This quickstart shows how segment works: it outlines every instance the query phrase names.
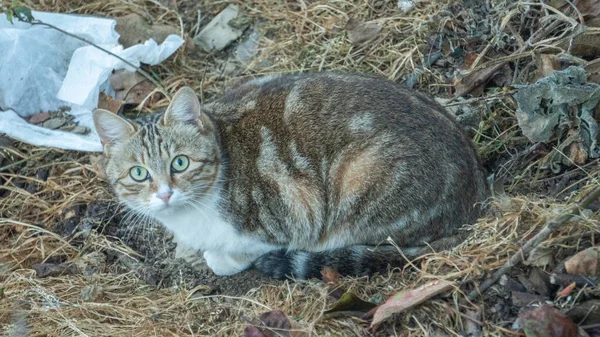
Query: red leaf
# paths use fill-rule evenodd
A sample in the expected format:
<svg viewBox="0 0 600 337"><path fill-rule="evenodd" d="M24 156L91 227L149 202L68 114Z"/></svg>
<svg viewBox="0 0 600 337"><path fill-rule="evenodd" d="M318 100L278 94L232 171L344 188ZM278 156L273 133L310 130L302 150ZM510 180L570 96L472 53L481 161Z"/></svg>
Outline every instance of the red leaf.
<svg viewBox="0 0 600 337"><path fill-rule="evenodd" d="M403 290L390 297L386 302L373 309L366 314L366 317L374 317L370 327L374 327L395 313L398 313L413 307L422 303L428 299L453 288L453 283L443 280L435 280L415 289Z"/></svg>
<svg viewBox="0 0 600 337"><path fill-rule="evenodd" d="M544 305L536 308L530 308L532 307L522 309L519 315L519 319L523 327L526 336L531 337L543 336L546 337L557 337L561 336L568 337L576 337L577 335L578 329L571 319L565 316L556 309L548 305Z"/></svg>
<svg viewBox="0 0 600 337"><path fill-rule="evenodd" d="M593 276L600 275L600 247L592 247L582 251L565 261L565 266L567 273L577 275L589 276Z"/></svg>

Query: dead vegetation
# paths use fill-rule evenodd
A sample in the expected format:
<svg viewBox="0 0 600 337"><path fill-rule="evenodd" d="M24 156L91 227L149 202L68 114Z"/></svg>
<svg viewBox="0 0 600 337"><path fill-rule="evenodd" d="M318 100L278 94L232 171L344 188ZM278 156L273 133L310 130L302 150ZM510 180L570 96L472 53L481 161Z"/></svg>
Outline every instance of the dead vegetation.
<svg viewBox="0 0 600 337"><path fill-rule="evenodd" d="M598 243L600 203L595 202L568 221L480 296L467 301L467 294L498 269L547 223L587 196L598 184L598 159L580 134L581 122L574 117L564 133L554 132L547 141L534 143L524 135L518 121L515 91L572 64L584 68L590 83L599 83L600 7L592 0L517 1L511 0L471 1L414 1L414 7L404 14L396 1L237 1L250 26L239 40L222 51L210 54L194 46L191 38L230 2L124 0L120 1L23 1L31 9L117 18L136 13L152 25L170 26L186 38L187 43L164 63L152 68L168 94L185 85L193 87L205 101L246 77L272 73L329 70L347 70L379 74L440 98L472 135L487 168L494 173L495 198L490 216L469 227L470 238L453 251L430 254L389 275L364 278L329 278L329 285L320 280L301 282L271 282L252 275L238 277L229 282L192 271L173 260L171 243L156 227L127 226L136 220L126 215L108 191L94 155L35 147L3 140L0 163L0 324L6 336L171 336L243 336L266 336L258 319L260 314L280 309L290 321L270 317L296 330L291 336L393 336L520 335L513 325L522 307L532 303L550 303L591 335L598 334L599 317L593 314L600 296L597 277L573 277L564 266L566 258ZM436 279L450 282L450 289L384 321L375 328L353 308L336 315L328 311L341 296L332 294L332 287L378 305L402 289L416 289ZM144 114L168 105L167 97L133 101ZM259 37L257 49L241 60L237 47L255 31Z"/></svg>

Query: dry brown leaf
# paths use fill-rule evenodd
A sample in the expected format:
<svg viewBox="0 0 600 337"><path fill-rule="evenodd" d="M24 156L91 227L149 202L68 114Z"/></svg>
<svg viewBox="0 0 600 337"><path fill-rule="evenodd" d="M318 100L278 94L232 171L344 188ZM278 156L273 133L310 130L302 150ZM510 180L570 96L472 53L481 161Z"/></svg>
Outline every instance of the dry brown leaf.
<svg viewBox="0 0 600 337"><path fill-rule="evenodd" d="M123 102L126 104L140 104L146 97L152 93L156 86L153 84L142 75L136 72L130 72L122 69L114 72L113 73L110 78L110 82L111 86L115 92L115 99Z"/></svg>
<svg viewBox="0 0 600 337"><path fill-rule="evenodd" d="M98 107L98 108L107 110L112 112L116 114L120 113L123 105L121 101L116 100L111 97L103 92L100 92L99 96Z"/></svg>
<svg viewBox="0 0 600 337"><path fill-rule="evenodd" d="M572 308L568 310L565 314L575 322L579 324L585 325L600 324L600 299L592 299L577 304Z"/></svg>
<svg viewBox="0 0 600 337"><path fill-rule="evenodd" d="M555 251L550 247L548 247L541 245L531 250L531 251L525 263L527 265L544 268L549 265L553 266L555 261L554 259Z"/></svg>
<svg viewBox="0 0 600 337"><path fill-rule="evenodd" d="M570 53L573 55L584 58L596 58L600 57L600 34L597 34L593 31L586 31L572 39L568 39L557 46L566 50L570 48Z"/></svg>
<svg viewBox="0 0 600 337"><path fill-rule="evenodd" d="M600 247L592 247L582 251L565 261L565 266L567 273L575 275L591 276L595 276L600 275Z"/></svg>
<svg viewBox="0 0 600 337"><path fill-rule="evenodd" d="M590 82L596 83L600 84L600 58L598 58L588 63L584 68L586 72L588 77L587 80Z"/></svg>
<svg viewBox="0 0 600 337"><path fill-rule="evenodd" d="M151 25L140 15L133 13L131 14L117 18L116 23L115 30L120 34L119 41L125 48L138 44L143 43L151 38L159 44L161 44L170 34L178 34L178 29L174 27L165 25Z"/></svg>
<svg viewBox="0 0 600 337"><path fill-rule="evenodd" d="M391 297L384 303L376 307L367 313L365 317L373 317L371 325L372 328L382 322L393 314L398 313L418 305L431 298L453 288L454 287L453 283L443 280L437 280L428 283L415 289L402 290Z"/></svg>
<svg viewBox="0 0 600 337"><path fill-rule="evenodd" d="M473 94L473 96L481 95L483 92L483 86L505 65L502 63L494 66L477 70L470 73L468 75L461 79L459 83L455 85L456 91L455 96L463 96L469 94ZM475 94L476 89L480 89L477 94Z"/></svg>
<svg viewBox="0 0 600 337"><path fill-rule="evenodd" d="M342 19L338 17L333 16L331 17L326 19L323 24L323 28L328 31L338 31L342 26L343 28L343 23Z"/></svg>
<svg viewBox="0 0 600 337"><path fill-rule="evenodd" d="M569 159L576 164L580 165L585 163L588 157L588 153L587 152L583 146L580 141L577 141L572 143L569 147Z"/></svg>
<svg viewBox="0 0 600 337"><path fill-rule="evenodd" d="M40 124L50 119L50 114L47 112L43 112L41 113L35 114L30 117L28 121L31 124Z"/></svg>
<svg viewBox="0 0 600 337"><path fill-rule="evenodd" d="M323 282L325 282L330 290L329 295L337 299L341 298L345 291L340 287L339 283L340 273L334 269L329 267L325 267L321 272Z"/></svg>
<svg viewBox="0 0 600 337"><path fill-rule="evenodd" d="M560 62L556 55L552 54L537 54L535 58L537 69L535 76L532 82L535 82L540 79L551 75L553 72L561 69Z"/></svg>
<svg viewBox="0 0 600 337"><path fill-rule="evenodd" d="M600 2L597 0L574 0L574 4L585 19L586 23L590 20L600 16Z"/></svg>
<svg viewBox="0 0 600 337"><path fill-rule="evenodd" d="M276 310L274 311L265 312L260 315L258 319L255 319L246 326L244 333L244 337L306 337L306 332L302 331L295 322L289 320L287 316L281 310Z"/></svg>
<svg viewBox="0 0 600 337"><path fill-rule="evenodd" d="M548 337L576 337L578 329L571 319L567 317L551 306L545 305L535 308L523 308L519 314L519 319L527 337L535 337L541 336Z"/></svg>
<svg viewBox="0 0 600 337"><path fill-rule="evenodd" d="M347 23L345 27L348 33L348 36L351 42L356 45L360 45L365 44L375 39L381 30L382 30L383 26L375 23L365 23L353 18L350 18Z"/></svg>

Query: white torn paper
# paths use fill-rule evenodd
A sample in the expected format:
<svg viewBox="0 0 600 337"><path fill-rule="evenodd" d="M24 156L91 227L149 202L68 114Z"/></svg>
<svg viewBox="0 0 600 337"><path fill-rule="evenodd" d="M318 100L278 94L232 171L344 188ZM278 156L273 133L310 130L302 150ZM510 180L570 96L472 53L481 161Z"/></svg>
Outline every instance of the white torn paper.
<svg viewBox="0 0 600 337"><path fill-rule="evenodd" d="M109 96L113 94L108 80L113 69L131 68L117 58L83 42L50 28L21 22L8 23L4 14L0 14L0 98L0 133L4 133L11 137L33 145L94 152L103 150L92 121L92 110L97 107L99 91L105 91ZM176 35L171 35L159 46L152 38L144 43L125 49L118 43L119 35L115 30L115 20L88 16L48 13L33 11L33 16L37 20L54 25L68 32L84 38L138 66L140 62L155 65L163 61L178 49L184 42L182 38ZM27 123L24 118L40 112L58 111L64 108L69 108L68 114L73 115L78 124L89 128L91 132L85 136L57 130L51 130Z"/></svg>

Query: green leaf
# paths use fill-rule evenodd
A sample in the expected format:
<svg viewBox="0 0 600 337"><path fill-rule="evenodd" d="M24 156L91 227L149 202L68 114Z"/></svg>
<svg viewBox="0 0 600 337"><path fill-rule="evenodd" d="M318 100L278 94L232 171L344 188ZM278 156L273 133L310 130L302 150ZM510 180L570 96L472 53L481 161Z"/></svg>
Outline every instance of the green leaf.
<svg viewBox="0 0 600 337"><path fill-rule="evenodd" d="M345 292L342 296L330 309L324 312L324 316L330 318L336 316L349 316L362 317L366 313L377 306L377 305L371 302L365 301L360 298L352 292Z"/></svg>
<svg viewBox="0 0 600 337"><path fill-rule="evenodd" d="M31 9L25 6L18 6L18 7L13 8L14 16L21 21L28 22L30 22L34 20Z"/></svg>
<svg viewBox="0 0 600 337"><path fill-rule="evenodd" d="M4 14L6 14L6 18L12 25L13 23L13 13L11 9L10 9Z"/></svg>

